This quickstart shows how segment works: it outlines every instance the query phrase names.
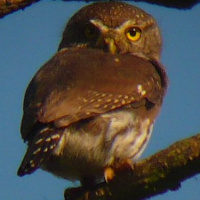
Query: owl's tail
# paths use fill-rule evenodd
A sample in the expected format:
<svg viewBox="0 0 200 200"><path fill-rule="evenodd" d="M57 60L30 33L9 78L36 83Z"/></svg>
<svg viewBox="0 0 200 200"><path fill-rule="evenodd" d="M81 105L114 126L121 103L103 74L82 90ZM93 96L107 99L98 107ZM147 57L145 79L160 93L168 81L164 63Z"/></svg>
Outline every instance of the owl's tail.
<svg viewBox="0 0 200 200"><path fill-rule="evenodd" d="M63 131L62 129L55 129L55 127L49 127L47 126L39 131L36 135L34 139L32 140L28 146L28 149L18 170L17 175L19 176L23 176L27 174L31 174L32 173L40 167L45 160L49 158L52 153L55 149L62 135Z"/></svg>

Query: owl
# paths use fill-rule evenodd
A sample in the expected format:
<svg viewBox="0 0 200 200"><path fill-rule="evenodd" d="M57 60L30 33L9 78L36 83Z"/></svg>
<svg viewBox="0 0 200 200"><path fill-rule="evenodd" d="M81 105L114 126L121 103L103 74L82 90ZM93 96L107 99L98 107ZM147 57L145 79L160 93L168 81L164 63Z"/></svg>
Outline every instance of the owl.
<svg viewBox="0 0 200 200"><path fill-rule="evenodd" d="M155 120L161 108L168 84L168 80L166 72L160 61L162 45L161 35L156 22L151 15L136 7L122 2L97 2L82 8L71 17L64 31L62 39L57 52L47 63L43 65L30 82L25 94L21 132L22 137L28 146L27 151L18 170L18 175L23 176L31 173L40 168L57 176L70 180L79 180L84 187L95 183L104 177L108 182L110 178L110 169L114 169L122 163L129 163L134 162L139 158L149 141Z"/></svg>

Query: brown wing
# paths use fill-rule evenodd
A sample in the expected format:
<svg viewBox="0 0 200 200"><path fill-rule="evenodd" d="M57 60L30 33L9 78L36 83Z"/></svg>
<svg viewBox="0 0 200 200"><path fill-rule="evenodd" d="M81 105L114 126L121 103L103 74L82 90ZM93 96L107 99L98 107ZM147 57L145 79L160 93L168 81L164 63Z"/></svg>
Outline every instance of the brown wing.
<svg viewBox="0 0 200 200"><path fill-rule="evenodd" d="M163 68L161 71L158 64L157 68L150 62L132 55L112 55L96 49L79 49L71 48L69 49L65 49L59 52L48 62L41 68L30 83L26 92L24 103L24 112L21 129L23 139L27 140L30 136L31 129L39 123L49 123L53 122L57 127L63 127L79 120L95 116L101 113L104 113L130 103L140 101L145 98L154 103L158 101L162 101L164 90L162 86L162 76Z"/></svg>

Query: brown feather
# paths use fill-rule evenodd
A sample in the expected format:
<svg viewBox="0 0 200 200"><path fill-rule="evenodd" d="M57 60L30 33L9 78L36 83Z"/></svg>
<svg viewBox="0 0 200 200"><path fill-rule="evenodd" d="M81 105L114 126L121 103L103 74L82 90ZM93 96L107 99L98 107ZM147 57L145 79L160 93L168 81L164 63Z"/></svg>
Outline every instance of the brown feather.
<svg viewBox="0 0 200 200"><path fill-rule="evenodd" d="M73 48L69 49L65 49L59 52L48 62L40 69L31 82L26 92L24 104L24 114L21 127L22 133L22 137L26 140L31 130L35 123L40 122L44 123L55 122L56 126L60 127L67 126L72 123L80 120L96 116L101 113L104 113L109 111L131 103L140 101L145 98L153 103L160 102L166 88L162 88L161 81L162 78L151 62L132 55L113 55L96 49ZM138 90L138 85L141 85L142 92ZM92 60L88 58L92 56Z"/></svg>

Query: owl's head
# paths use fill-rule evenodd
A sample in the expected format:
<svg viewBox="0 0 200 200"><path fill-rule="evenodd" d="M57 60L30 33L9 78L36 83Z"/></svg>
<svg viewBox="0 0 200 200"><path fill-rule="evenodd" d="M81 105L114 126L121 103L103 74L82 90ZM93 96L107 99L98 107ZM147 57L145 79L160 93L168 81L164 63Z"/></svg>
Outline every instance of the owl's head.
<svg viewBox="0 0 200 200"><path fill-rule="evenodd" d="M80 47L95 48L103 49L104 51L108 51L113 54L118 53L123 54L130 53L149 60L159 60L162 46L162 41L160 32L156 22L153 17L144 11L134 6L125 3L119 2L98 2L100 3L95 3L82 8L76 13L72 17L69 21L64 31L62 40L59 46L59 50L66 47L76 46Z"/></svg>

